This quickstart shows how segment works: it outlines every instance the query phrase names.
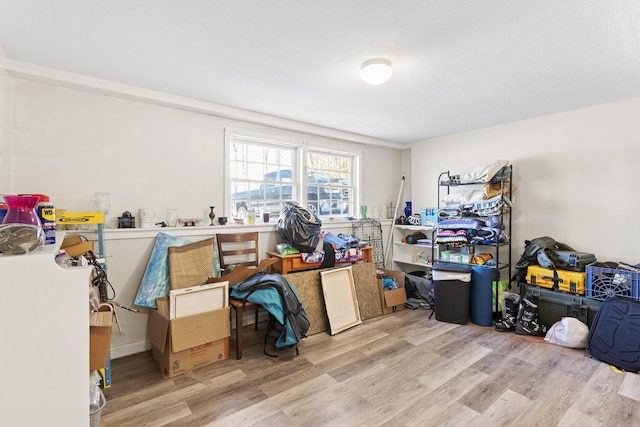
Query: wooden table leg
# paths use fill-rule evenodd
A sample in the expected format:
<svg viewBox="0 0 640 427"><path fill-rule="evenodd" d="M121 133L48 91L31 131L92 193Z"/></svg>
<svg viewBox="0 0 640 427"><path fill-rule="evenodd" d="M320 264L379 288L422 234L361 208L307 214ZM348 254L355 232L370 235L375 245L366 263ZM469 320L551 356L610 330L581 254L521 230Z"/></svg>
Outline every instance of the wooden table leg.
<svg viewBox="0 0 640 427"><path fill-rule="evenodd" d="M233 308L235 308L236 314L236 350L237 358L239 361L242 357L242 337L243 315L243 306L237 306Z"/></svg>

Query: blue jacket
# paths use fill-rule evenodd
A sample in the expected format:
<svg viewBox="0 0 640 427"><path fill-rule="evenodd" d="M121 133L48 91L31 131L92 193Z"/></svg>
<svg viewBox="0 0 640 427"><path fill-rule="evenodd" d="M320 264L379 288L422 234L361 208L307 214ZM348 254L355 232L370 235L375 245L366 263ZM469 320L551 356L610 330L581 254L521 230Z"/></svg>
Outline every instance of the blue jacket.
<svg viewBox="0 0 640 427"><path fill-rule="evenodd" d="M230 292L231 297L242 299L259 304L263 307L274 317L275 321L284 326L282 332L276 341L275 346L279 348L291 346L297 344L300 338L304 338L309 327L308 321L298 295L294 288L281 274L273 273L258 272L249 278L232 286ZM289 291L291 291L297 303L295 308L290 308L291 313L287 317L287 312L277 287L282 289L285 296L290 298ZM296 326L291 324L292 319L297 322Z"/></svg>

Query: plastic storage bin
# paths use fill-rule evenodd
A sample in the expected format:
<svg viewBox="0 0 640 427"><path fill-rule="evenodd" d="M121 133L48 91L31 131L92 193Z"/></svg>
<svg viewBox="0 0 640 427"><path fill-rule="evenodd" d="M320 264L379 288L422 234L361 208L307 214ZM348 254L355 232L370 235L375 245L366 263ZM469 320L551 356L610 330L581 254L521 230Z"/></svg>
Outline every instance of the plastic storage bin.
<svg viewBox="0 0 640 427"><path fill-rule="evenodd" d="M438 208L423 208L420 213L421 215L421 226L435 226L439 222L438 213Z"/></svg>
<svg viewBox="0 0 640 427"><path fill-rule="evenodd" d="M616 296L639 300L639 274L628 270L599 267L589 264L586 268L586 296L589 298L602 301L610 297Z"/></svg>
<svg viewBox="0 0 640 427"><path fill-rule="evenodd" d="M100 423L101 412L104 407L106 403L105 397L102 391L99 387L95 387L92 391L90 398L90 412L89 410L90 418L90 427L99 427Z"/></svg>
<svg viewBox="0 0 640 427"><path fill-rule="evenodd" d="M527 286L527 298L534 296L538 297L538 303L540 323L549 328L563 317L574 317L581 321L590 327L603 302L577 295L534 286Z"/></svg>
<svg viewBox="0 0 640 427"><path fill-rule="evenodd" d="M432 277L434 286L435 300L435 312L436 320L445 322L461 324L465 324L469 321L470 301L470 286L472 267L468 265L462 265L446 263L438 263L432 267Z"/></svg>
<svg viewBox="0 0 640 427"><path fill-rule="evenodd" d="M554 288L561 291L571 293L582 295L585 295L585 290L586 274L583 272L568 271L559 269L556 270L557 274L558 283L554 285L554 271L551 269L546 269L540 266L533 265L527 268L527 283L536 286L548 288Z"/></svg>

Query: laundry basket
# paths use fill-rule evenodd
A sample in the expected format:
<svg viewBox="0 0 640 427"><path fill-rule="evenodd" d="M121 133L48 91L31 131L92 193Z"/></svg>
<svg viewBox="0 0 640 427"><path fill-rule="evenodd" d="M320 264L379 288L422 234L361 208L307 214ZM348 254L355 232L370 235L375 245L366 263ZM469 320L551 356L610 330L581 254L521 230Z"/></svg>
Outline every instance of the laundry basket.
<svg viewBox="0 0 640 427"><path fill-rule="evenodd" d="M90 401L90 427L99 427L100 423L101 412L106 403L105 397L102 391L99 387L94 387L91 392Z"/></svg>

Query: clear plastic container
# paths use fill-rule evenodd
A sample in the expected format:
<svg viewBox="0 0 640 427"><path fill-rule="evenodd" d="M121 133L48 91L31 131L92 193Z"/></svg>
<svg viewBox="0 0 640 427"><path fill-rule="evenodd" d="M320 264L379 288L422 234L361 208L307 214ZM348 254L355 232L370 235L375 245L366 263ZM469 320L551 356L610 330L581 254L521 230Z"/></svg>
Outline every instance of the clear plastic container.
<svg viewBox="0 0 640 427"><path fill-rule="evenodd" d="M95 387L91 387L90 394L90 408L89 412L90 416L90 427L99 427L100 423L101 412L104 407L106 403L105 397L100 387L96 385Z"/></svg>

